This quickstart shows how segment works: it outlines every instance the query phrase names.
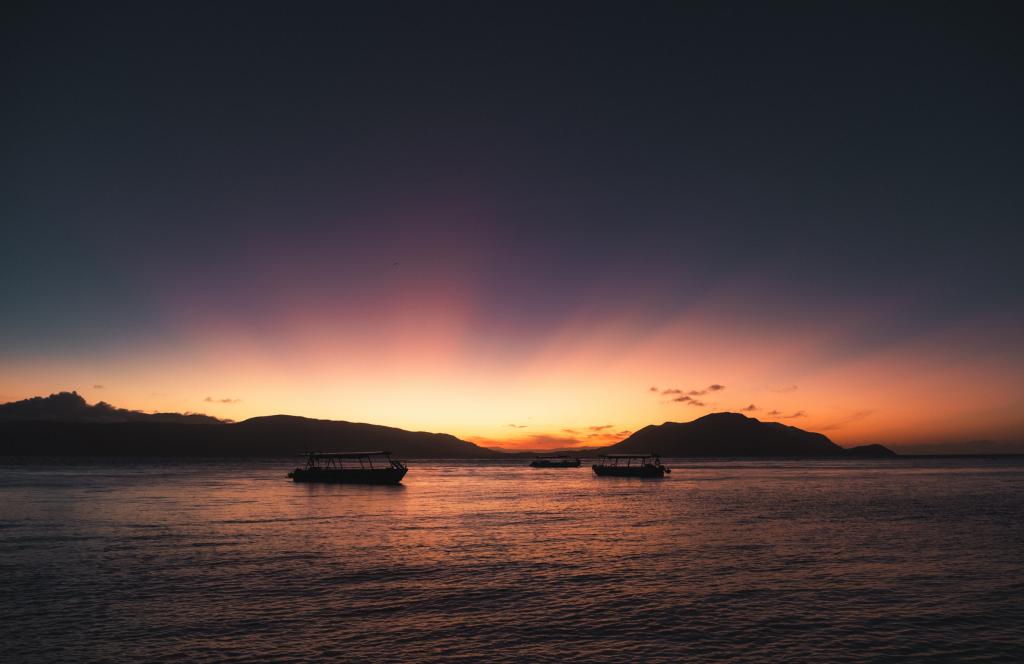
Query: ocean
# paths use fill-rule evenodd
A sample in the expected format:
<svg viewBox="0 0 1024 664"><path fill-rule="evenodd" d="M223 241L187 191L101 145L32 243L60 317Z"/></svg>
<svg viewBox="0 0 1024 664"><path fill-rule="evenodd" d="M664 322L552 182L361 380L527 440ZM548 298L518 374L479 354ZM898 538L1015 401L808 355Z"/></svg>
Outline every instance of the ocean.
<svg viewBox="0 0 1024 664"><path fill-rule="evenodd" d="M309 661L676 662L686 660L861 662L896 658L1018 662L1024 660L1024 459L998 459L790 460L668 460L673 472L667 479L596 478L586 464L580 469L530 469L527 460L485 462L408 460L409 474L399 487L295 484L285 477L294 460L209 461L91 460L72 462L0 460L0 662Z"/></svg>

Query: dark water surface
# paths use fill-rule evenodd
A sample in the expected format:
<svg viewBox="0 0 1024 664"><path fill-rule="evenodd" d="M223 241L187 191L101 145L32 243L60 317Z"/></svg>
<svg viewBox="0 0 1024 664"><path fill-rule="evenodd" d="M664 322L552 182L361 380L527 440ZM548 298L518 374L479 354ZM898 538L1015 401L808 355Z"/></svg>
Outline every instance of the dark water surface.
<svg viewBox="0 0 1024 664"><path fill-rule="evenodd" d="M827 462L675 461L670 479L595 478L589 469L535 470L517 462L412 462L403 487L296 485L285 478L288 461L94 462L55 466L0 461L0 657L2 661L308 660L671 661L686 659L801 661L844 661L936 657L966 661L1023 661L1024 653L1024 461L1003 459Z"/></svg>

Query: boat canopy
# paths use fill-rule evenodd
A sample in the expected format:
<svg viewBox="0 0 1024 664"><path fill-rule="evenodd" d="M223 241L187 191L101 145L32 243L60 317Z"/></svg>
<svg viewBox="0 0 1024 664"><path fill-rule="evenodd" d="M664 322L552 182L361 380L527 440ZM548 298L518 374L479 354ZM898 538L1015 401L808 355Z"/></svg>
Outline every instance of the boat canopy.
<svg viewBox="0 0 1024 664"><path fill-rule="evenodd" d="M391 453L387 451L368 451L366 452L308 452L304 454L307 470L339 470L354 469L371 470L383 468L404 468L404 464L392 458Z"/></svg>
<svg viewBox="0 0 1024 664"><path fill-rule="evenodd" d="M303 456L319 458L320 459L353 459L368 458L372 456L390 456L392 453L385 451L371 451L367 452L308 452L303 454Z"/></svg>
<svg viewBox="0 0 1024 664"><path fill-rule="evenodd" d="M637 459L656 458L660 458L660 455L651 453L653 454L613 454L601 455L600 458L617 459Z"/></svg>

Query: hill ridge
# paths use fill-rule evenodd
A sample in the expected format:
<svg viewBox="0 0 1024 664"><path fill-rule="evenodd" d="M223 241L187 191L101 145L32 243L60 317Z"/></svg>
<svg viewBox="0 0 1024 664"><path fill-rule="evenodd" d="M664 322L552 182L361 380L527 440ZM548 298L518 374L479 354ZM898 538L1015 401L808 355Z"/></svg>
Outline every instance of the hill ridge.
<svg viewBox="0 0 1024 664"><path fill-rule="evenodd" d="M734 412L710 413L687 423L667 421L660 425L645 426L619 442L604 448L601 453L657 453L667 457L779 457L786 456L807 457L864 456L896 456L884 446L860 446L855 453L840 447L823 434L804 430L794 426L772 421L765 422Z"/></svg>

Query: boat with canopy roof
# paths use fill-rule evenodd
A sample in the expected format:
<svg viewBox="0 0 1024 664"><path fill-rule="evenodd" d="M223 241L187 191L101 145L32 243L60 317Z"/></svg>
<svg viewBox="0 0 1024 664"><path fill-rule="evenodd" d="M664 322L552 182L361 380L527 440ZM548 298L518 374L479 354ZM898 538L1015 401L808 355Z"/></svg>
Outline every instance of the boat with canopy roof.
<svg viewBox="0 0 1024 664"><path fill-rule="evenodd" d="M594 473L599 476L639 477L650 478L661 478L672 471L661 463L660 455L655 454L639 455L619 454L601 455L599 463L592 465Z"/></svg>
<svg viewBox="0 0 1024 664"><path fill-rule="evenodd" d="M287 476L296 482L346 483L396 485L400 483L408 470L404 463L392 458L390 452L381 451L371 452L345 452L339 453L309 452L305 453L306 463L305 467L297 468Z"/></svg>

